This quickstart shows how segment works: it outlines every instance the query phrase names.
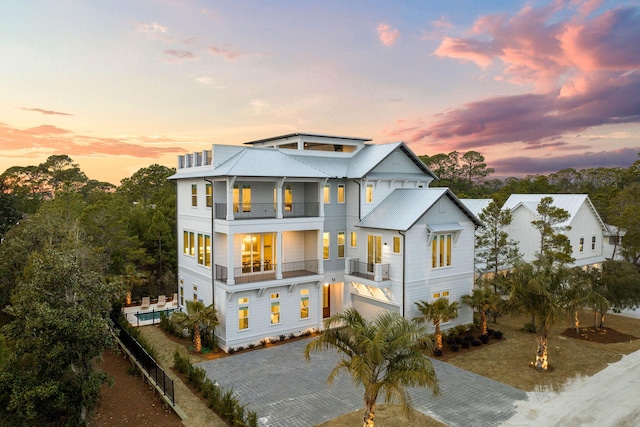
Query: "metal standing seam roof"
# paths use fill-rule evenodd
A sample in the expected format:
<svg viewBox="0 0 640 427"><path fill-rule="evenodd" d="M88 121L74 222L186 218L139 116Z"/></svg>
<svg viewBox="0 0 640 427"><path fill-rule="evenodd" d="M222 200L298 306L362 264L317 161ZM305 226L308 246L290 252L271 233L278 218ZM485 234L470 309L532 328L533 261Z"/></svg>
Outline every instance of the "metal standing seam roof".
<svg viewBox="0 0 640 427"><path fill-rule="evenodd" d="M340 157L306 156L302 153L286 153L280 150L269 148L252 147L244 149L219 165L203 167L181 169L168 179L228 176L273 177L344 178L361 178L365 176L396 149L400 148L420 167L426 175L437 178L403 143L391 143L389 144L374 144L366 145L351 157Z"/></svg>
<svg viewBox="0 0 640 427"><path fill-rule="evenodd" d="M553 198L552 205L565 210L569 213L569 218L557 226L566 226L570 225L580 208L584 203L588 203L588 205L596 217L602 228L606 231L606 226L587 195L585 194L512 194L504 204L502 208L514 210L518 205L522 205L533 212L537 217L537 208L542 198L547 197Z"/></svg>
<svg viewBox="0 0 640 427"><path fill-rule="evenodd" d="M490 203L494 199L474 199L462 198L464 199L459 199L474 215L478 216Z"/></svg>
<svg viewBox="0 0 640 427"><path fill-rule="evenodd" d="M446 195L448 197L461 208L466 215L476 224L480 226L480 221L461 203L458 200L448 188L442 187L433 187L435 188L409 189L396 189L390 194L356 225L365 228L385 229L405 231L409 229L442 197Z"/></svg>

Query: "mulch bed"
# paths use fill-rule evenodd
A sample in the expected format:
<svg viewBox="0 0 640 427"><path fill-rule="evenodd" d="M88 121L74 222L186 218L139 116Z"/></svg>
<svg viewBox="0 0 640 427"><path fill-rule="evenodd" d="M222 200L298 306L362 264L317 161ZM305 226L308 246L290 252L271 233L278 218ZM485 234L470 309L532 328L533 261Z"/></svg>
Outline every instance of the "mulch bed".
<svg viewBox="0 0 640 427"><path fill-rule="evenodd" d="M567 328L562 334L562 335L570 338L579 339L591 342L605 344L626 342L638 339L638 337L631 335L619 332L614 329L606 327L602 327L596 330L595 328L591 327L579 328L579 333L576 332L575 328Z"/></svg>
<svg viewBox="0 0 640 427"><path fill-rule="evenodd" d="M431 356L436 359L446 361L454 357L470 352L481 349L490 345L498 343L505 340L505 335L498 339L492 336L487 343L483 343L479 346L470 346L467 348L462 348L460 345L458 351L454 352L446 342L446 339L443 338L443 342L442 355L438 356ZM478 341L481 334L477 332L469 332L464 334L464 336L471 335Z"/></svg>

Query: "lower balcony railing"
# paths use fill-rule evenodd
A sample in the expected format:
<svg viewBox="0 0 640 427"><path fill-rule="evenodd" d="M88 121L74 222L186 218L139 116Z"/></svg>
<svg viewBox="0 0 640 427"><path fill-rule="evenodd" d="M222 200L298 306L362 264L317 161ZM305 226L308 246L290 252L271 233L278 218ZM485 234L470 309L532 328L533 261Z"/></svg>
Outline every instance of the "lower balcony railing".
<svg viewBox="0 0 640 427"><path fill-rule="evenodd" d="M282 278L285 279L295 277L299 277L310 276L319 274L319 260L307 260L298 262L282 263ZM235 284L253 283L271 280L276 280L276 275L275 266L273 266L274 270L266 271L246 272L246 268L240 267L233 269ZM216 280L223 282L228 282L228 271L227 267L215 264L216 276Z"/></svg>
<svg viewBox="0 0 640 427"><path fill-rule="evenodd" d="M389 264L381 264L361 262L357 259L350 259L349 262L349 274L353 276L365 278L370 280L380 281L389 280ZM376 270L380 268L379 279L376 276Z"/></svg>

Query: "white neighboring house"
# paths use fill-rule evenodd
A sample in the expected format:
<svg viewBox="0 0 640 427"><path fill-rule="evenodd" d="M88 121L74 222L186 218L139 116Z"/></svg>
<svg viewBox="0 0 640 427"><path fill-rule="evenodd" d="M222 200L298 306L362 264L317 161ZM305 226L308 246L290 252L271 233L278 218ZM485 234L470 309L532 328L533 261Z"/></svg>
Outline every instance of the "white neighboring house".
<svg viewBox="0 0 640 427"><path fill-rule="evenodd" d="M473 280L474 229L480 222L447 188L427 188L435 176L404 143L366 144L370 139L296 133L246 143L242 146L215 145L209 150L179 156L177 173L171 177L177 184L178 272L179 306L184 309L186 300L200 300L206 305L215 304L221 323L216 329L219 343L225 350L258 343L262 340L322 328L323 319L353 305L368 317L380 310L396 311L411 319L418 314L414 302L446 296L455 301L472 290ZM472 322L472 312L465 307L448 326Z"/></svg>
<svg viewBox="0 0 640 427"><path fill-rule="evenodd" d="M552 205L565 210L569 213L569 218L558 226L568 226L572 228L564 233L569 239L572 249L572 256L575 260L572 266L587 266L600 267L606 258L603 252L605 234L608 230L586 194L512 194L503 205L503 209L511 209L512 217L512 224L507 228L510 238L519 242L519 249L523 256L524 261L529 262L534 260L540 244L540 235L530 222L539 219L536 208L543 197L553 197Z"/></svg>
<svg viewBox="0 0 640 427"><path fill-rule="evenodd" d="M625 259L622 255L622 242L625 232L625 231L615 226L610 224L606 224L606 231L604 235L603 253L604 257L608 260L614 260L619 261Z"/></svg>

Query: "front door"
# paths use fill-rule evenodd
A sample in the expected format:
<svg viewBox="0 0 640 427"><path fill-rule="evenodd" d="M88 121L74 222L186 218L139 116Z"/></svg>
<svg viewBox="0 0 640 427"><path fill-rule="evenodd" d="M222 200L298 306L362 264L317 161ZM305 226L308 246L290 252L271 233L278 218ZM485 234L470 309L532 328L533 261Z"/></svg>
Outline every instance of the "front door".
<svg viewBox="0 0 640 427"><path fill-rule="evenodd" d="M323 318L327 318L330 317L330 285L326 284L328 285L323 286Z"/></svg>

